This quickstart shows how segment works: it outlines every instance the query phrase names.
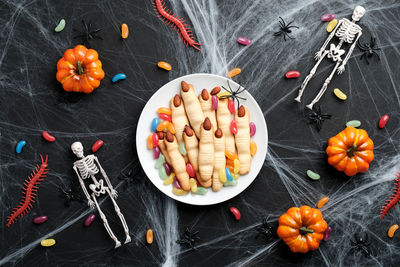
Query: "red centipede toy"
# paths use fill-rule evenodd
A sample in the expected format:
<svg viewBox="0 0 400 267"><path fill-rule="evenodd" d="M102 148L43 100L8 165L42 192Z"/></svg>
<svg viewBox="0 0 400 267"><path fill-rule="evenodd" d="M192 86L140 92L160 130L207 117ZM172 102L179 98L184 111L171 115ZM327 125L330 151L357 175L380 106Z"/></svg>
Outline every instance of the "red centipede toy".
<svg viewBox="0 0 400 267"><path fill-rule="evenodd" d="M200 48L196 47L197 44L198 46L203 45L195 42L195 40L194 42L192 31L189 29L187 24L183 24L186 22L183 18L180 18L176 15L173 13L171 16L171 11L165 9L165 4L163 0L154 0L153 4L154 8L154 10L160 15L157 17L163 17L162 21L163 21L175 29L173 30L177 29L177 33L187 47L189 45L196 49L200 51Z"/></svg>
<svg viewBox="0 0 400 267"><path fill-rule="evenodd" d="M381 212L381 219L383 219L385 215L389 212L389 210L397 205L400 201L400 180L399 182L400 176L400 172L395 176L398 178L395 178L394 183L395 187L391 196L385 203L386 203L384 207L382 207Z"/></svg>
<svg viewBox="0 0 400 267"><path fill-rule="evenodd" d="M47 163L48 157L46 154L46 160L43 159L42 155L40 155L42 162L40 166L38 164L32 172L29 178L25 179L24 185L22 189L22 198L20 203L17 207L13 209L13 211L11 215L7 217L7 227L14 223L17 219L23 216L32 208L32 204L34 201L36 196L36 192L38 188L38 184L42 181L48 172L48 165Z"/></svg>

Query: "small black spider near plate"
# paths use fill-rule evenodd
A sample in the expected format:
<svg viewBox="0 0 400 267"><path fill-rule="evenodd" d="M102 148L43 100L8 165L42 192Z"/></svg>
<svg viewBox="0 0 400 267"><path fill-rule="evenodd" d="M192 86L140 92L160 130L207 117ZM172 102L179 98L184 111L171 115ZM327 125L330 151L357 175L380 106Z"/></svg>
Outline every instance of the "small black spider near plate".
<svg viewBox="0 0 400 267"><path fill-rule="evenodd" d="M71 202L73 201L77 201L82 202L83 200L83 198L81 194L71 188L67 189L65 189L60 186L59 188L61 192L60 196L64 197L64 205L67 207L69 207Z"/></svg>
<svg viewBox="0 0 400 267"><path fill-rule="evenodd" d="M273 228L268 222L267 218L263 218L261 225L257 228L259 234L263 236L266 240L267 241L273 236L276 231Z"/></svg>
<svg viewBox="0 0 400 267"><path fill-rule="evenodd" d="M361 61L364 57L368 65L369 63L368 58L370 58L375 54L378 58L378 60L380 60L380 56L379 55L375 50L380 50L380 48L378 47L376 47L376 38L375 38L371 36L370 43L366 43L362 44L358 39L357 45L359 48L363 53L360 58Z"/></svg>
<svg viewBox="0 0 400 267"><path fill-rule="evenodd" d="M315 124L318 131L320 131L322 127L323 122L327 119L329 119L333 116L331 115L326 113L322 113L320 106L314 106L314 107L310 114L309 112L308 118L309 122Z"/></svg>
<svg viewBox="0 0 400 267"><path fill-rule="evenodd" d="M350 241L352 245L350 249L351 250L355 250L360 251L366 256L370 256L371 254L369 249L368 234L366 233L365 232L364 237L361 236L357 233L355 233L354 236L354 240L350 240Z"/></svg>
<svg viewBox="0 0 400 267"><path fill-rule="evenodd" d="M176 241L179 244L183 244L187 246L188 248L195 249L195 243L200 240L200 239L201 238L196 235L200 232L198 230L194 230L192 225L192 227L189 229L187 226L186 228L180 239Z"/></svg>
<svg viewBox="0 0 400 267"><path fill-rule="evenodd" d="M291 28L299 28L298 26L290 25L295 21L293 20L287 24L285 22L282 17L278 17L280 18L279 25L280 23L280 29L279 31L274 33L274 36L278 36L283 35L284 41L286 41L286 36L291 39L294 39L294 37L292 37L288 34L292 32Z"/></svg>
<svg viewBox="0 0 400 267"><path fill-rule="evenodd" d="M83 20L82 19L83 29L84 30L78 30L74 28L74 32L75 30L79 35L74 36L74 39L78 39L78 38L82 40L83 44L86 44L90 49L90 40L99 39L103 40L103 38L99 35L97 34L103 29L99 28L93 31L91 22L88 23L88 24Z"/></svg>

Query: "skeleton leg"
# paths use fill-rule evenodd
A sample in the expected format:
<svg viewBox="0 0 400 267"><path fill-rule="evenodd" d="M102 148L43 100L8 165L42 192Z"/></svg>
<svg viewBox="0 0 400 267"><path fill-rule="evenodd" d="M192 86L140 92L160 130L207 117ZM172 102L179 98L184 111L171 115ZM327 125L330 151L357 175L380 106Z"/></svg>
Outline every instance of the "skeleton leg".
<svg viewBox="0 0 400 267"><path fill-rule="evenodd" d="M125 232L126 236L125 244L131 242L131 238L129 234L129 230L127 224L123 215L121 212L119 207L111 194L111 192L109 188L105 188L109 195L113 203L115 210L121 221Z"/></svg>
<svg viewBox="0 0 400 267"><path fill-rule="evenodd" d="M298 95L294 100L300 103L301 102L301 98L306 86L311 78L312 78L316 71L319 65L328 53L330 51L326 50L321 56L319 60L317 61L315 65L311 70L309 74L305 79L302 84Z"/></svg>
<svg viewBox="0 0 400 267"><path fill-rule="evenodd" d="M331 80L337 69L341 63L342 62L337 62L333 70L329 76L325 81L320 91L311 103L308 105L306 107L312 110L314 104L317 103L325 92L327 88L327 87Z"/></svg>
<svg viewBox="0 0 400 267"><path fill-rule="evenodd" d="M110 236L115 242L116 243L115 248L117 248L122 245L121 244L120 241L119 242L116 236L115 236L110 227L108 223L107 219L105 215L101 210L96 199L95 195L93 194L92 193L92 197L99 212L100 216L103 221L105 227L107 231Z"/></svg>

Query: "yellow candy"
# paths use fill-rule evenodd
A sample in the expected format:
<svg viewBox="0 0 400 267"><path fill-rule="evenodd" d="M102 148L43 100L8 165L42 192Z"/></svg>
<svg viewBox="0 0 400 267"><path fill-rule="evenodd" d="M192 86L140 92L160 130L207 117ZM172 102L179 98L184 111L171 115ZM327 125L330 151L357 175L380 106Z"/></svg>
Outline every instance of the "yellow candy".
<svg viewBox="0 0 400 267"><path fill-rule="evenodd" d="M337 25L338 24L338 20L337 19L333 19L333 20L328 23L330 24L328 24L326 29L329 33L333 31Z"/></svg>
<svg viewBox="0 0 400 267"><path fill-rule="evenodd" d="M56 241L53 239L45 239L40 242L43 247L49 247L55 245Z"/></svg>
<svg viewBox="0 0 400 267"><path fill-rule="evenodd" d="M240 174L239 173L235 173L233 174L232 175L235 180L237 180L240 176Z"/></svg>
<svg viewBox="0 0 400 267"><path fill-rule="evenodd" d="M187 191L186 191L182 189L180 189L173 187L172 192L176 195L181 196L187 194Z"/></svg>
<svg viewBox="0 0 400 267"><path fill-rule="evenodd" d="M235 174L239 173L240 169L240 161L237 159L235 159L234 162L234 172L233 170L234 174Z"/></svg>
<svg viewBox="0 0 400 267"><path fill-rule="evenodd" d="M226 92L221 92L217 94L217 96L220 100L221 97L229 97L231 94L229 92L225 91Z"/></svg>
<svg viewBox="0 0 400 267"><path fill-rule="evenodd" d="M160 60L157 64L158 67L165 70L170 71L172 68L170 64L166 62L161 61Z"/></svg>
<svg viewBox="0 0 400 267"><path fill-rule="evenodd" d="M189 181L191 189L192 192L195 193L197 192L197 183L195 179L194 178L190 178Z"/></svg>
<svg viewBox="0 0 400 267"><path fill-rule="evenodd" d="M164 180L163 184L165 185L169 185L172 184L172 183L174 179L175 175L173 172Z"/></svg>
<svg viewBox="0 0 400 267"><path fill-rule="evenodd" d="M342 100L346 100L347 99L347 95L340 90L341 89L336 88L332 91L334 92L335 96Z"/></svg>
<svg viewBox="0 0 400 267"><path fill-rule="evenodd" d="M220 168L218 171L219 181L220 179L221 183L225 183L227 180L225 169L226 168Z"/></svg>
<svg viewBox="0 0 400 267"><path fill-rule="evenodd" d="M231 78L237 75L241 72L241 69L239 68L233 68L235 69L230 70L227 75L230 79Z"/></svg>
<svg viewBox="0 0 400 267"><path fill-rule="evenodd" d="M257 150L257 145L253 140L250 144L250 150L251 156L254 156L256 154Z"/></svg>

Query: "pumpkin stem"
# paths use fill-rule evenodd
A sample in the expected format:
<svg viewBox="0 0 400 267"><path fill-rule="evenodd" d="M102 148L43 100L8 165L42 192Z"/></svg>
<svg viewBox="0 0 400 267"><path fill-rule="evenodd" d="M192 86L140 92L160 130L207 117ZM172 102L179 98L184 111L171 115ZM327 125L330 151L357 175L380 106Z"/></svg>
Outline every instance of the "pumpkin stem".
<svg viewBox="0 0 400 267"><path fill-rule="evenodd" d="M82 65L80 61L77 61L77 66L78 74L81 75L84 73L84 67L83 69Z"/></svg>
<svg viewBox="0 0 400 267"><path fill-rule="evenodd" d="M299 228L301 236L302 235L306 235L308 233L314 233L314 230L308 228L304 226L303 226Z"/></svg>
<svg viewBox="0 0 400 267"><path fill-rule="evenodd" d="M354 156L357 149L357 145L354 145L348 149L347 150L347 155L348 157L352 157Z"/></svg>

